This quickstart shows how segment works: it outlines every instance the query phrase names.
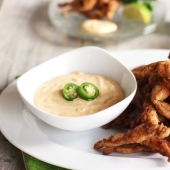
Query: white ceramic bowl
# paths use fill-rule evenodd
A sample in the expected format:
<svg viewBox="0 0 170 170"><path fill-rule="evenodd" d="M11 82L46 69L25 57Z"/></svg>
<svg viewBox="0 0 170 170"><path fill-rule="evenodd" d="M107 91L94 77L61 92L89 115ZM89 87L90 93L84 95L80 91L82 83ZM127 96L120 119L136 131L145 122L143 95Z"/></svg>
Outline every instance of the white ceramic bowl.
<svg viewBox="0 0 170 170"><path fill-rule="evenodd" d="M137 86L135 78L129 69L112 56L106 51L100 48L96 47L83 47L66 53L52 59L34 68L27 72L18 79L17 83L17 87L20 95L23 101L26 105L38 118L47 123L53 126L64 130L75 131L82 131L89 130L94 128L99 127L111 121L121 114L124 110L129 104L133 98L135 94ZM87 116L75 117L66 117L54 115L43 111L38 108L34 105L34 95L37 89L46 81L54 77L63 75L68 74L75 71L78 71L105 76L115 81L123 88L125 95L125 99L118 103L102 111Z"/></svg>

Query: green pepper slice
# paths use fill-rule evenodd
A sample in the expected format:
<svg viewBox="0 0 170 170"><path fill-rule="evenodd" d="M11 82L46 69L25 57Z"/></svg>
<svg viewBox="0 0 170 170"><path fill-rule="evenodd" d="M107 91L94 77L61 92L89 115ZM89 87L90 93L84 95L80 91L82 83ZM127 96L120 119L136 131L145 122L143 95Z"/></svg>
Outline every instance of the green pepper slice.
<svg viewBox="0 0 170 170"><path fill-rule="evenodd" d="M99 91L97 87L93 84L91 83L86 82L82 84L81 84L78 89L77 91L80 98L86 100L93 100L99 96Z"/></svg>
<svg viewBox="0 0 170 170"><path fill-rule="evenodd" d="M78 97L78 95L77 90L79 86L75 84L71 83L69 83L65 85L62 91L62 94L63 98L69 101L72 101Z"/></svg>

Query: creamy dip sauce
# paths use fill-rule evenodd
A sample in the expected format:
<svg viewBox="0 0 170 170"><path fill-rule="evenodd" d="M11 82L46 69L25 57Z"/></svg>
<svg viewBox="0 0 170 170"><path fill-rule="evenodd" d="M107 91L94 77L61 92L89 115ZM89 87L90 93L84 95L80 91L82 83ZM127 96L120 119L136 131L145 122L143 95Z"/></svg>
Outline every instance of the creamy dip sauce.
<svg viewBox="0 0 170 170"><path fill-rule="evenodd" d="M103 34L112 33L110 32L115 32L118 28L116 24L110 21L103 20L91 19L87 19L89 20L85 20L81 25L82 30L83 30L89 33L102 35Z"/></svg>
<svg viewBox="0 0 170 170"><path fill-rule="evenodd" d="M35 105L42 110L52 114L54 114L62 116L68 116L72 117L81 116L92 114L105 109L115 104L124 99L124 94L122 89L117 83L112 80L105 77L99 76L101 75L88 74L80 72L74 72L72 73L67 75L56 77L46 82L39 87L35 94L34 101ZM62 90L64 86L68 83L74 83L78 85L80 85L85 82L93 83L99 90L100 92L99 97L93 100L89 101L88 101L78 98L72 101L66 101L62 96Z"/></svg>

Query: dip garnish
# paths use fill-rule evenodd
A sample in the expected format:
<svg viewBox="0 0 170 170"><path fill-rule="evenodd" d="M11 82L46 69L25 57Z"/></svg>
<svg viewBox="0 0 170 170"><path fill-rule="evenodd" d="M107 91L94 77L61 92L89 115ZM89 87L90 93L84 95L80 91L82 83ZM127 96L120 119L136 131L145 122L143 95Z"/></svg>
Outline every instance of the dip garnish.
<svg viewBox="0 0 170 170"><path fill-rule="evenodd" d="M98 97L99 95L99 91L97 87L93 84L91 83L86 82L82 84L81 84L78 89L77 91L80 98L86 100L92 100Z"/></svg>
<svg viewBox="0 0 170 170"><path fill-rule="evenodd" d="M62 94L64 98L65 99L69 101L72 101L78 97L78 95L77 90L79 86L75 84L71 83L69 83L65 85L62 91Z"/></svg>
<svg viewBox="0 0 170 170"><path fill-rule="evenodd" d="M62 91L62 95L64 98L65 99L69 101L72 101L78 97L79 97L84 100L93 100L99 96L99 91L97 87L93 84L88 82L84 82L86 83L83 83L79 86L75 84L71 83L66 84L63 89Z"/></svg>

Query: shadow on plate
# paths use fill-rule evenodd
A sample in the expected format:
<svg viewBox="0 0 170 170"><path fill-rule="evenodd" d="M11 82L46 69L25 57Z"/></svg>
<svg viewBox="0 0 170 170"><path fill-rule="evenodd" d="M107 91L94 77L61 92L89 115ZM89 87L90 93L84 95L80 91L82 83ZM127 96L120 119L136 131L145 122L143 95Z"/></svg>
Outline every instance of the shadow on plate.
<svg viewBox="0 0 170 170"><path fill-rule="evenodd" d="M96 142L104 138L106 138L117 133L123 133L127 130L123 129L110 129L106 130L102 128L96 128L88 131L80 132L72 132L59 129L49 125L38 118L25 106L24 105L23 113L24 119L25 121L31 129L35 131L38 135L40 135L44 138L62 146L76 150L96 154L101 154L101 152L94 150L93 147ZM159 159L161 156L158 154L149 153L145 152L140 152L142 153L125 154L115 153L110 154L110 156L123 157L129 157L134 158L138 157L147 158L154 158Z"/></svg>

